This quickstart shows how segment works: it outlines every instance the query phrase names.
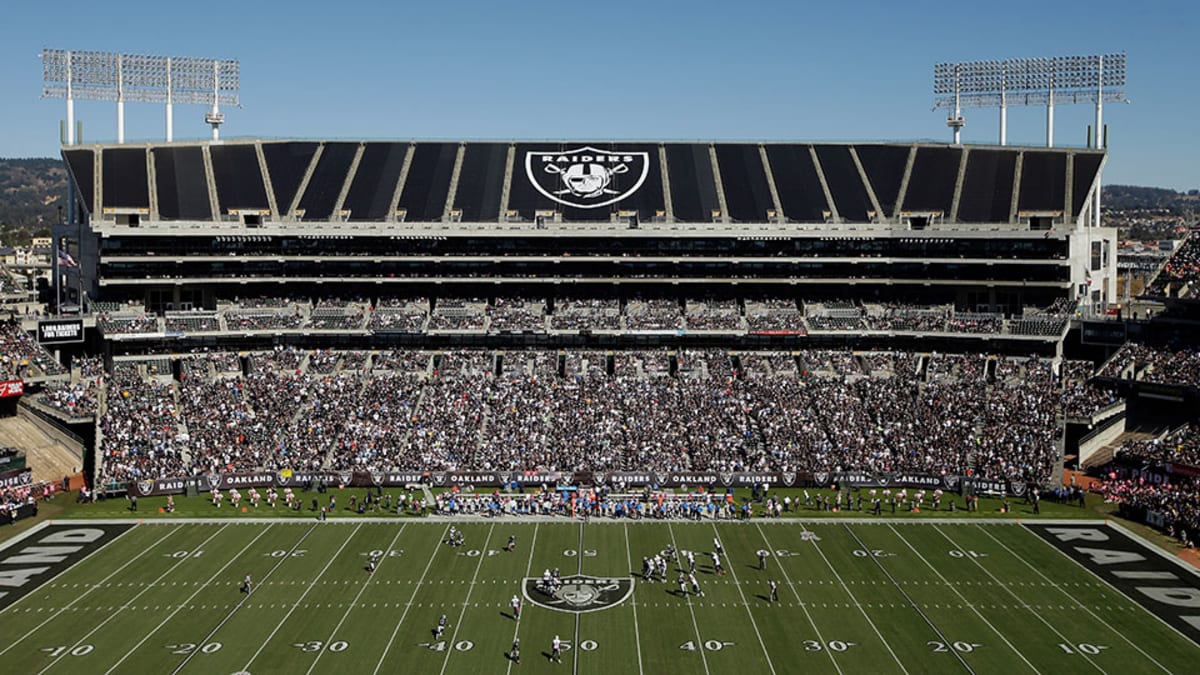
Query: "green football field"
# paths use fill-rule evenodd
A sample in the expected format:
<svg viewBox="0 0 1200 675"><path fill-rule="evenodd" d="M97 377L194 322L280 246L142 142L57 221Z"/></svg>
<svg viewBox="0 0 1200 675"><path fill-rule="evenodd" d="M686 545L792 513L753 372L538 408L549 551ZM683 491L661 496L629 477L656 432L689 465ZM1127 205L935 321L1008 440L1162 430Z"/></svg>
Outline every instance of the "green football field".
<svg viewBox="0 0 1200 675"><path fill-rule="evenodd" d="M498 673L572 672L589 673L1046 672L1198 672L1200 647L1022 525L907 521L797 521L735 523L446 521L445 519L331 522L257 520L137 524L0 611L0 662L7 673ZM694 552L701 595L679 593L677 562L668 564L668 583L642 581L642 559L668 547ZM558 567L565 591L551 598L524 582ZM714 538L723 545L725 575L713 574ZM462 547L443 544L451 525L466 533ZM548 659L555 635L563 641L561 663ZM519 666L506 656L516 637L522 641ZM512 616L511 597L524 597L519 621ZM377 569L367 572L370 551L379 551ZM448 623L439 639L433 630L444 613ZM240 588L247 573L255 584L248 595ZM777 582L778 600L769 601L770 580ZM769 552L761 571L759 551Z"/></svg>

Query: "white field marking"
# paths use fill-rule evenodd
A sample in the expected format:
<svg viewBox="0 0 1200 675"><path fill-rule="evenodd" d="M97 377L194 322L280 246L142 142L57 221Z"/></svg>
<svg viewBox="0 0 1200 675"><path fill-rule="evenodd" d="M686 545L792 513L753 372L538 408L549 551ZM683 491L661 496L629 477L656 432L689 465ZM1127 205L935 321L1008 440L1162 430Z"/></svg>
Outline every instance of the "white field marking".
<svg viewBox="0 0 1200 675"><path fill-rule="evenodd" d="M350 604L324 644L332 644L338 632L365 591L378 570L388 556L386 552L392 550L401 535L407 527L407 523L403 523L385 550L376 566L376 570L370 574ZM306 673L310 675L316 667L321 657L327 651L322 649L317 652L316 658Z"/></svg>
<svg viewBox="0 0 1200 675"><path fill-rule="evenodd" d="M445 540L450 526L448 523L443 529L443 533L434 547L429 560L421 576L414 586L413 591L397 623L373 672L376 675L378 674L403 622L412 606L413 602L423 583L440 547ZM481 553L481 558L484 557Z"/></svg>
<svg viewBox="0 0 1200 675"><path fill-rule="evenodd" d="M37 588L49 587L60 577L74 569L86 560L90 558L136 529L136 527L131 527L102 545L94 551L78 561L70 565L59 573L39 584ZM7 542L5 546L0 546L1 551L20 542L43 529L47 528L51 525L51 521L45 521L14 540ZM0 615L14 609L25 600L32 597L35 593L31 592L14 601L8 606L0 610ZM147 548L155 546L178 529L174 528L159 540L151 544ZM139 557L146 552L137 554L134 559ZM102 583L112 576L111 574L100 583Z"/></svg>
<svg viewBox="0 0 1200 675"><path fill-rule="evenodd" d="M579 632L581 617L581 613L577 612L575 614L574 641L572 644L573 658L573 673L579 673L578 664L579 652L582 651L579 647ZM582 575L584 553L583 544L584 540L583 535L583 521L579 522L579 535L577 549L577 556L578 560L577 575Z"/></svg>
<svg viewBox="0 0 1200 675"><path fill-rule="evenodd" d="M699 628L690 594L687 598L687 604L692 621L697 637L697 643L701 646L698 650L701 656L705 673L711 675L707 660L703 646L704 641ZM678 554L679 550L672 526L668 520L668 528L672 541L672 545ZM677 559L677 566L679 564Z"/></svg>
<svg viewBox="0 0 1200 675"><path fill-rule="evenodd" d="M521 579L520 583L522 590L525 582L525 578L529 577L531 573L537 534L539 525L535 524L534 532L530 544L530 548L525 577ZM513 642L517 639L519 631L519 620L517 620L514 629ZM507 666L506 673L511 673L513 663L510 658Z"/></svg>
<svg viewBox="0 0 1200 675"><path fill-rule="evenodd" d="M1106 627L1157 667L1166 672L1171 672L1133 641L1115 628L1040 571L1037 567L1029 562L989 532L986 528L980 527L983 532L1022 563L1048 582L1054 588L1070 599L1071 603L1085 611L1097 621ZM1112 588L1110 584L1073 558L1064 554L1039 536L1023 528L1023 530L1064 558L1074 563L1101 582L1107 588ZM1144 608L1140 608L1148 614L1161 618ZM1125 597L1120 592L1116 591L1120 597ZM1175 628L1163 621L1164 625ZM1095 520L1092 524L1098 524Z"/></svg>
<svg viewBox="0 0 1200 675"><path fill-rule="evenodd" d="M794 585L783 564L782 558L776 557L775 564L780 570L783 575L788 586L794 593L801 608L813 629L818 639L823 645L827 644L810 612L800 596ZM843 672L833 655L835 653L830 649L822 649L830 659L835 670L840 674ZM767 538L761 527L756 523L756 528L759 532L764 542L767 546L767 550L772 551L777 550Z"/></svg>
<svg viewBox="0 0 1200 675"><path fill-rule="evenodd" d="M457 636L461 627L477 578L483 562L488 556L481 552L477 566L470 583L466 597L463 602L463 606L460 613L449 643L452 645L457 642ZM496 526L492 524L485 538L484 544L481 551L487 551L488 544ZM440 674L444 675L450 657L454 651L453 649L447 649L445 659Z"/></svg>
<svg viewBox="0 0 1200 675"><path fill-rule="evenodd" d="M639 670L639 674L644 675L644 671L642 661L642 652L640 644L640 634L638 626L637 607L636 597L630 597L633 613L633 617L635 633L635 641L637 652ZM630 546L627 527L623 526L623 530L625 538L627 551L627 557L626 562L628 566L633 564L632 554ZM630 583L637 583L634 579Z"/></svg>
<svg viewBox="0 0 1200 675"><path fill-rule="evenodd" d="M882 564L878 558L873 556L868 556L885 575L910 605L936 634L943 643L947 644L951 643L937 626L929 618L920 607L907 593L900 584ZM847 523L842 525L850 534L861 549L869 551L869 549ZM974 674L974 671L957 650L952 650L953 654L967 672Z"/></svg>
<svg viewBox="0 0 1200 675"><path fill-rule="evenodd" d="M223 531L229 525L223 525L194 547L187 557L179 559L166 570L131 598L125 601L103 620L75 642L72 646L73 649L82 643L110 621L118 616L141 596L153 589L156 584L185 562L197 551L202 550L205 545ZM63 658L70 653L69 649L49 663L40 673L44 673L49 670Z"/></svg>
<svg viewBox="0 0 1200 675"><path fill-rule="evenodd" d="M317 575L309 583L302 594L291 606L285 615L267 637L262 642L259 647L240 671L249 672L251 666L268 644L275 636L311 590L316 587L318 581L325 573L339 555L343 552L350 541L363 525L358 523L334 554L330 556L327 562Z"/></svg>
<svg viewBox="0 0 1200 675"><path fill-rule="evenodd" d="M147 641L150 637L156 633L208 586L215 579L223 573L230 565L241 557L255 543L274 526L269 525L257 535L238 553L227 562L201 585L173 611L152 630L148 633L122 657L106 671L106 675L110 674Z"/></svg>
<svg viewBox="0 0 1200 675"><path fill-rule="evenodd" d="M101 587L112 578L123 571L127 567L160 544L176 532L181 531L181 527L169 531L163 537L149 545L139 553L96 583L91 585L84 584L89 587L52 615L22 636L13 641L6 647L0 651L1 656L49 623L61 614L69 609L96 589ZM10 609L26 598L31 597L34 593L30 593L5 609ZM99 548L97 552L124 536L124 533ZM58 576L75 567L73 565L66 570ZM127 533L137 528L131 528Z"/></svg>
<svg viewBox="0 0 1200 675"><path fill-rule="evenodd" d="M207 644L211 639L247 601L251 596L253 592L245 594L242 598L210 632L196 644L201 645ZM259 583L265 582L290 556L320 524L315 522L293 545L289 551L289 555L281 557L263 577ZM172 671L172 675L177 675L190 661L196 654L200 653L200 649L195 649Z"/></svg>
<svg viewBox="0 0 1200 675"><path fill-rule="evenodd" d="M821 548L817 539L813 538L810 542L843 588L877 636L896 662L901 671L907 674L908 670L885 638L857 598L828 559ZM810 532L802 522L801 526L805 532Z"/></svg>
<svg viewBox="0 0 1200 675"><path fill-rule="evenodd" d="M968 607L994 632L998 635L1005 644L1035 673L1040 671L1014 646L1004 634L1000 631L977 609L973 603L969 602L955 586L949 582L943 574L904 537L890 525L888 527L895 535L899 539L928 566L942 582L949 589L962 600L963 604ZM1065 641L1069 642L1062 634L1055 630L1056 634ZM1012 591L1005 587L1014 598L1021 600ZM1053 626L1041 619L1044 623L1053 630ZM1089 659L1089 664L1096 668L1095 663Z"/></svg>
<svg viewBox="0 0 1200 675"><path fill-rule="evenodd" d="M737 565L730 563L729 569L748 615L766 659L770 670L773 675L776 672L755 619L736 573L736 569ZM718 538L720 534L715 523L712 523L713 532Z"/></svg>

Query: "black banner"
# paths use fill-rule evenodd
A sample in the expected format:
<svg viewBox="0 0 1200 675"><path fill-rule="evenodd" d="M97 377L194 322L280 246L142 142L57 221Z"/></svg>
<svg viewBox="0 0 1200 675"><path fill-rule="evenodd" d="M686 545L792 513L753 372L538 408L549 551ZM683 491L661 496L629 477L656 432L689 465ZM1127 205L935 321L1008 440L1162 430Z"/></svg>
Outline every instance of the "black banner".
<svg viewBox="0 0 1200 675"><path fill-rule="evenodd" d="M1082 321L1081 326L1081 344L1120 346L1124 344L1127 338L1126 324L1122 321Z"/></svg>
<svg viewBox="0 0 1200 675"><path fill-rule="evenodd" d="M417 483L437 488L498 487L528 487L578 485L595 485L613 489L655 487L690 489L744 488L757 486L798 487L912 488L1022 496L1026 493L1026 484L1013 481L980 479L955 475L933 475L898 472L789 472L767 471L758 472L602 471L400 471L378 472L354 471L263 471L231 474L212 474L188 478L145 480L131 485L130 489L142 496L184 493L193 482L199 491L209 491L215 486L223 490L234 488L304 488L323 483L328 486L395 488Z"/></svg>
<svg viewBox="0 0 1200 675"><path fill-rule="evenodd" d="M39 321L37 331L38 343L43 344L54 344L82 342L84 338L84 329L82 319L72 319L70 320L55 320Z"/></svg>
<svg viewBox="0 0 1200 675"><path fill-rule="evenodd" d="M22 469L17 469L0 472L0 488L13 488L26 486L32 484L32 469L27 467Z"/></svg>

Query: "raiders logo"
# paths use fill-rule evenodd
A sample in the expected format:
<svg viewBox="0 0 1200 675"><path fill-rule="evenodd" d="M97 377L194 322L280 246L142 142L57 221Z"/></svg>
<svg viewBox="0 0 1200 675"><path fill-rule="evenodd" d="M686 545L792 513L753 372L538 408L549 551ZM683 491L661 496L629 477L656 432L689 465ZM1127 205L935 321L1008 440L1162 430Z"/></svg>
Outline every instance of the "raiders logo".
<svg viewBox="0 0 1200 675"><path fill-rule="evenodd" d="M641 187L649 173L649 152L611 152L586 146L575 150L557 151L527 151L525 162L527 176L538 191L553 201L566 205L587 209L611 205L628 197Z"/></svg>
<svg viewBox="0 0 1200 675"><path fill-rule="evenodd" d="M385 473L377 471L373 471L370 475L374 485L383 485L385 478Z"/></svg>
<svg viewBox="0 0 1200 675"><path fill-rule="evenodd" d="M434 485L441 486L445 484L446 476L446 472L433 472L431 475L431 479Z"/></svg>
<svg viewBox="0 0 1200 675"><path fill-rule="evenodd" d="M574 474L571 472L563 472L561 475L561 480L563 485L570 485L574 483Z"/></svg>
<svg viewBox="0 0 1200 675"><path fill-rule="evenodd" d="M212 473L207 476L209 483L210 488L219 488L221 485L221 475L216 473Z"/></svg>
<svg viewBox="0 0 1200 675"><path fill-rule="evenodd" d="M947 489L954 490L958 488L959 482L959 476L955 475L945 475L944 478L944 482L947 488Z"/></svg>
<svg viewBox="0 0 1200 675"><path fill-rule="evenodd" d="M608 609L622 603L632 595L634 583L632 578L604 578L585 575L573 575L562 578L559 588L554 591L544 586L541 578L526 577L523 581L523 595L529 602L552 610L575 613L593 612Z"/></svg>
<svg viewBox="0 0 1200 675"><path fill-rule="evenodd" d="M816 472L813 474L814 482L819 485L823 485L827 483L829 479L829 474L826 472Z"/></svg>
<svg viewBox="0 0 1200 675"><path fill-rule="evenodd" d="M339 484L349 486L351 483L353 476L353 472L348 470L343 470L338 473Z"/></svg>
<svg viewBox="0 0 1200 675"><path fill-rule="evenodd" d="M140 495L147 496L151 494L155 487L155 481L151 479L146 479L137 482L137 488Z"/></svg>
<svg viewBox="0 0 1200 675"><path fill-rule="evenodd" d="M796 473L792 472L784 472L782 475L782 480L785 486L790 486L794 485L796 477Z"/></svg>
<svg viewBox="0 0 1200 675"><path fill-rule="evenodd" d="M725 486L729 486L733 483L734 474L731 472L720 472L719 476L722 482Z"/></svg>
<svg viewBox="0 0 1200 675"><path fill-rule="evenodd" d="M669 473L665 472L656 472L655 476L657 484L661 486L667 483L669 478Z"/></svg>
<svg viewBox="0 0 1200 675"><path fill-rule="evenodd" d="M1027 486L1025 483L1015 482L1011 482L1009 486L1011 491L1014 496L1018 497L1022 497L1026 494Z"/></svg>
<svg viewBox="0 0 1200 675"><path fill-rule="evenodd" d="M593 483L597 485L604 485L606 478L606 474L602 472L594 472L593 475Z"/></svg>

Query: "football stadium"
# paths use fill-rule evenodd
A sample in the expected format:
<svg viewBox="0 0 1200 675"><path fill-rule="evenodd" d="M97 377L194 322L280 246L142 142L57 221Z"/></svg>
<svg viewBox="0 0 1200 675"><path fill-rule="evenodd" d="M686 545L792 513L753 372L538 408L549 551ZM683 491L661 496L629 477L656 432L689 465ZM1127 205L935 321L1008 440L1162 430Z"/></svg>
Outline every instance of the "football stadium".
<svg viewBox="0 0 1200 675"><path fill-rule="evenodd" d="M249 139L63 145L71 189L68 221L57 227L54 316L13 313L3 326L2 411L79 442L79 475L35 483L21 447L4 454L5 518L22 527L0 543L0 660L7 672L378 672L781 673L818 672L1190 672L1200 654L1200 574L1162 542L1200 535L1200 434L1196 422L1200 359L1195 347L1197 240L1187 236L1143 292L1154 313L1118 306L1118 233L1097 212L1106 149L923 142L804 142L295 140Z"/></svg>

